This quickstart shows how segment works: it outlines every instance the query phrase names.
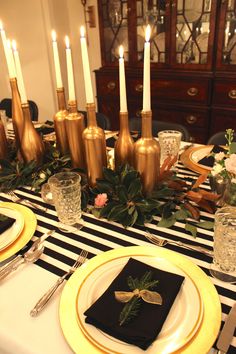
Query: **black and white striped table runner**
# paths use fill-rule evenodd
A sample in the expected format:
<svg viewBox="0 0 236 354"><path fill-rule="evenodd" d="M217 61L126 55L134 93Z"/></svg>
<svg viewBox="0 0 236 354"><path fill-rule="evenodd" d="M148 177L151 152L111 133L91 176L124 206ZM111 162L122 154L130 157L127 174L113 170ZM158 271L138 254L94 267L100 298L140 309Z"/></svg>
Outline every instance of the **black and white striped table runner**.
<svg viewBox="0 0 236 354"><path fill-rule="evenodd" d="M156 225L159 219L157 216L153 221L144 227L132 227L125 229L118 223L97 219L93 215L84 213L83 217L85 224L83 228L75 233L64 233L57 229L57 216L53 206L47 204L48 212L32 209L37 214L37 229L34 236L40 236L46 231L50 229L56 229L56 233L47 239L44 253L36 264L50 272L61 276L73 263L82 248L89 252L88 258L91 258L100 253L106 251L123 246L123 247L136 245L140 245L144 246L149 244L144 235L144 230L147 229L154 234L159 235L170 240L175 240L186 241L194 245L198 245L203 246L212 250L213 244L213 231L198 228L197 238L194 238L184 230L185 224L180 221L169 229L165 228L157 229ZM203 270L208 275L218 291L222 307L222 325L236 299L236 285L225 283L211 277L209 271L210 264L212 260L211 258L198 252L189 250L173 245L169 245L164 246L169 249L180 253L186 256ZM27 188L22 188L15 191L18 196L24 196L28 199L45 206L39 194L36 193ZM198 175L188 170L180 162L178 165L178 176L184 179L186 182L191 184L193 180L197 179ZM201 221L213 220L215 216L205 212L201 212ZM231 354L236 353L236 332L235 330L233 342L228 352ZM8 194L0 193L0 201L10 201L11 199ZM202 186L209 191L209 185L206 181Z"/></svg>

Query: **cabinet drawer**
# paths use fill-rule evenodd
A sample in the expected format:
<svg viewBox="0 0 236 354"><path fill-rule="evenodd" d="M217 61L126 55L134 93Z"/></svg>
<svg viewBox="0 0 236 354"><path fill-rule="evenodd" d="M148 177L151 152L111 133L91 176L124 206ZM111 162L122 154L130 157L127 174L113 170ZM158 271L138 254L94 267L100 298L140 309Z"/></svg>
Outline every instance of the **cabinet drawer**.
<svg viewBox="0 0 236 354"><path fill-rule="evenodd" d="M225 82L220 81L216 81L214 86L213 97L213 104L218 106L219 105L228 105L236 107L236 83L231 81L223 81Z"/></svg>
<svg viewBox="0 0 236 354"><path fill-rule="evenodd" d="M151 80L151 89L152 101L157 100L173 102L176 101L181 101L192 104L196 103L207 104L209 99L210 83L208 79L204 79L200 81L196 80L183 80L179 79L173 80L158 79L156 80ZM127 79L127 89L128 95L133 96L139 96L141 99L143 92L143 83L141 79Z"/></svg>
<svg viewBox="0 0 236 354"><path fill-rule="evenodd" d="M115 96L119 95L119 81L117 77L115 75L111 76L103 76L97 75L96 78L97 92L99 96L102 95L110 95Z"/></svg>
<svg viewBox="0 0 236 354"><path fill-rule="evenodd" d="M210 136L216 133L221 131L225 131L226 129L231 128L235 130L236 132L236 112L232 110L221 110L213 109L212 112L211 123Z"/></svg>

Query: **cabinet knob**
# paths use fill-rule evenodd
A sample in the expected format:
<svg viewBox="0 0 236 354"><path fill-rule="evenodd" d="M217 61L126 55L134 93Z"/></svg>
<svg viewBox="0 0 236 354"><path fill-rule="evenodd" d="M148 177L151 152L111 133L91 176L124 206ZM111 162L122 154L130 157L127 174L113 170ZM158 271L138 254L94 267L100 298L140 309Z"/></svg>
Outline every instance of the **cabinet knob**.
<svg viewBox="0 0 236 354"><path fill-rule="evenodd" d="M136 117L140 118L141 116L141 114L142 110L137 110L136 113Z"/></svg>
<svg viewBox="0 0 236 354"><path fill-rule="evenodd" d="M113 81L109 81L107 85L107 88L111 91L115 89L116 85L117 84Z"/></svg>
<svg viewBox="0 0 236 354"><path fill-rule="evenodd" d="M196 96L198 93L198 89L194 87L192 87L187 90L187 94L190 96Z"/></svg>
<svg viewBox="0 0 236 354"><path fill-rule="evenodd" d="M135 91L140 92L144 91L143 90L143 85L141 84L137 84L135 87Z"/></svg>
<svg viewBox="0 0 236 354"><path fill-rule="evenodd" d="M228 94L228 96L232 99L236 99L236 90L232 89L234 90L230 90Z"/></svg>
<svg viewBox="0 0 236 354"><path fill-rule="evenodd" d="M190 115L186 117L186 120L188 124L192 124L191 125L196 123L197 121L197 117L193 115Z"/></svg>

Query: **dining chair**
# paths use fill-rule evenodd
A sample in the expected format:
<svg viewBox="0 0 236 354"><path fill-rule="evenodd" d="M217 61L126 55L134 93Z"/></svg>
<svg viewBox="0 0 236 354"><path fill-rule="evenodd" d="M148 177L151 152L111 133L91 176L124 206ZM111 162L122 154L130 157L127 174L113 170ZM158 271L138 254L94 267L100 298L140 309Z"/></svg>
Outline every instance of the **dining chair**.
<svg viewBox="0 0 236 354"><path fill-rule="evenodd" d="M110 121L108 117L102 113L98 112L96 112L96 118L98 126L105 130L110 130L111 126L111 125ZM83 114L85 118L85 123L87 127L87 112L85 111L78 111Z"/></svg>
<svg viewBox="0 0 236 354"><path fill-rule="evenodd" d="M152 123L152 132L153 136L157 136L157 132L164 130L176 130L181 132L182 134L182 140L187 142L190 141L190 134L186 127L180 124L176 123L161 121L157 120L153 120ZM129 126L131 131L136 131L141 132L141 121L143 121L139 118L134 117L129 120Z"/></svg>
<svg viewBox="0 0 236 354"><path fill-rule="evenodd" d="M208 145L226 145L227 141L227 140L225 136L225 131L220 131L222 132L218 132L214 134L208 139L207 144ZM236 141L236 134L234 134L234 141Z"/></svg>
<svg viewBox="0 0 236 354"><path fill-rule="evenodd" d="M7 117L12 118L12 99L10 98L4 98L0 103L0 110L5 110L6 112ZM38 108L37 104L33 101L32 100L28 100L29 104L30 114L31 112L31 118L33 121L37 121L38 119Z"/></svg>

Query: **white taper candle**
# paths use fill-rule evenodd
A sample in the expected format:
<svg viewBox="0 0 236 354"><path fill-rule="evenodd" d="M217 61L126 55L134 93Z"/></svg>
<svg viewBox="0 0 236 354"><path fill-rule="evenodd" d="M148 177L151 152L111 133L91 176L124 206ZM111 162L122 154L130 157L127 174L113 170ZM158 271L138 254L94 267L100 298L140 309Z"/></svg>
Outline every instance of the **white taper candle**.
<svg viewBox="0 0 236 354"><path fill-rule="evenodd" d="M148 25L146 29L145 35L144 54L144 61L143 80L143 111L150 111L151 109L150 90L150 41L149 43L151 31L150 25Z"/></svg>
<svg viewBox="0 0 236 354"><path fill-rule="evenodd" d="M119 56L120 54L119 63L119 80L120 98L120 111L123 112L127 112L127 105L126 86L125 74L124 55L124 51L123 46L120 46L119 49Z"/></svg>
<svg viewBox="0 0 236 354"><path fill-rule="evenodd" d="M81 45L82 60L83 66L84 80L85 86L86 102L89 103L93 103L94 101L93 91L92 86L90 70L89 59L88 55L86 39L85 34L85 30L83 26L80 29L81 39L80 37Z"/></svg>
<svg viewBox="0 0 236 354"><path fill-rule="evenodd" d="M74 77L73 72L72 56L71 55L70 42L68 36L65 37L66 49L66 57L67 67L68 85L69 97L69 101L74 101L76 100L75 93Z"/></svg>
<svg viewBox="0 0 236 354"><path fill-rule="evenodd" d="M59 56L57 42L56 37L56 33L54 30L51 32L52 38L52 43L53 51L54 63L56 79L56 86L57 88L61 88L63 87L61 74L60 61Z"/></svg>
<svg viewBox="0 0 236 354"><path fill-rule="evenodd" d="M17 78L17 82L22 104L28 102L25 89L23 77L22 72L19 55L16 44L16 41L13 40L12 43L13 52L15 61L16 73Z"/></svg>

